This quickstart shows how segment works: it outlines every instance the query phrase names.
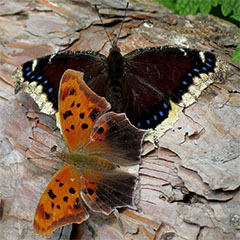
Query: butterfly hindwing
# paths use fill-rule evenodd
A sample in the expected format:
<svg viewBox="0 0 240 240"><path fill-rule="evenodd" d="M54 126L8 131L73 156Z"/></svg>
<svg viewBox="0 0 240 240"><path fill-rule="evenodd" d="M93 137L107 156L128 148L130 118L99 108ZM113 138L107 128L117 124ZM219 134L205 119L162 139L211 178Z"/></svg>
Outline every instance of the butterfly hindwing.
<svg viewBox="0 0 240 240"><path fill-rule="evenodd" d="M52 232L57 228L71 223L80 223L87 219L89 216L88 212L87 212L80 196L80 191L83 184L80 177L80 172L67 164L54 175L41 197L38 204L35 214L34 221L34 231L39 234L46 236L50 236Z"/></svg>
<svg viewBox="0 0 240 240"><path fill-rule="evenodd" d="M115 208L121 207L125 207L136 208L134 201L135 198L134 193L136 186L137 177L135 176L117 169L112 169L109 171L107 170L99 172L100 171L88 171L84 172L84 186L81 191L81 195L84 201L90 209L95 212L99 212L103 213L107 215L111 213Z"/></svg>
<svg viewBox="0 0 240 240"><path fill-rule="evenodd" d="M106 111L111 107L104 98L100 97L90 90L87 86L83 80L83 75L79 72L71 70L67 70L63 75L61 81L59 95L59 110L61 126L63 134L64 139L70 151L77 149L82 147L89 137L94 124L99 117Z"/></svg>
<svg viewBox="0 0 240 240"><path fill-rule="evenodd" d="M102 116L98 119L93 127L90 137L88 141L84 146L88 151L92 155L103 157L116 164L122 165L132 165L136 164L140 162L141 147L143 136L146 132L138 129L131 124L127 118L125 114L117 114L113 112L108 112Z"/></svg>

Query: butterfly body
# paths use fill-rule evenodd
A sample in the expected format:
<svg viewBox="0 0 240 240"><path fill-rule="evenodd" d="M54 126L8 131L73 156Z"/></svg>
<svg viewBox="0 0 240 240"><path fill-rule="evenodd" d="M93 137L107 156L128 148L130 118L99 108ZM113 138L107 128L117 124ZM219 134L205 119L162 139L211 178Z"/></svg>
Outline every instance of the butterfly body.
<svg viewBox="0 0 240 240"><path fill-rule="evenodd" d="M68 163L72 166L77 169L84 174L84 172L89 170L93 169L97 171L102 171L111 170L116 168L116 166L109 161L103 158L95 157L97 156L92 156L87 153L75 152L67 152L69 153L64 153L60 155L60 158L64 160L64 161Z"/></svg>
<svg viewBox="0 0 240 240"><path fill-rule="evenodd" d="M117 46L115 42L109 52L109 56L106 58L107 74L109 78L109 82L113 81L114 78L115 82L117 80L121 80L121 78L123 74L125 61L123 56L122 55L120 50Z"/></svg>
<svg viewBox="0 0 240 240"><path fill-rule="evenodd" d="M69 52L52 55L30 61L25 63L17 69L14 75L16 83L16 91L22 88L32 96L40 107L42 111L48 114L52 114L58 111L58 104L57 95L59 87L59 80L65 70L70 69L80 71L84 73L84 79L88 86L99 95L105 97L111 104L112 110L119 113L124 111L132 123L139 128L154 128L168 117L171 107L169 101L172 101L183 106L187 106L194 102L195 100L207 86L216 80L222 81L225 77L226 67L223 61L218 57L211 53L184 48L162 47L141 48L122 56L120 49L114 43L107 57L97 52L90 51L76 52ZM35 90L37 86L41 86L37 95Z"/></svg>
<svg viewBox="0 0 240 240"><path fill-rule="evenodd" d="M56 228L72 223L80 223L86 220L89 216L86 206L93 211L109 215L115 208L122 207L126 207L135 208L134 195L137 180L137 176L121 170L118 165L128 166L138 164L140 161L141 145L143 136L145 132L137 129L129 122L124 114L117 114L113 112L107 112L110 107L109 103L103 98L94 93L84 82L82 73L71 70L67 70L63 75L60 85L58 97L58 104L61 127L63 133L63 137L69 150L67 153L61 153L56 156L68 163L55 174L43 193L37 207L34 219L34 231L39 234L49 237Z"/></svg>

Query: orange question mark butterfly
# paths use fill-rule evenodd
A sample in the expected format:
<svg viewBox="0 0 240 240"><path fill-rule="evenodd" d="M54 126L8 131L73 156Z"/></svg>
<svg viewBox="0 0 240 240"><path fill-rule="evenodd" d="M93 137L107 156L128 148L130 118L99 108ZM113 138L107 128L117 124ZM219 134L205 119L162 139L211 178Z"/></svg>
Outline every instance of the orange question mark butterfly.
<svg viewBox="0 0 240 240"><path fill-rule="evenodd" d="M59 157L68 163L56 173L53 177L42 195L37 207L34 219L34 231L40 235L49 236L56 228L73 223L81 223L89 217L86 206L95 212L99 212L108 215L116 208L121 207L126 207L135 208L134 199L134 193L137 177L121 170L118 165L128 166L140 163L141 144L145 131L139 130L131 125L124 114L118 114L111 112L105 113L110 109L110 105L104 98L97 95L87 86L83 80L83 74L79 72L71 70L66 70L62 77L59 90L59 100L58 98L61 128L63 133L63 137L69 150L68 153L59 154Z"/></svg>

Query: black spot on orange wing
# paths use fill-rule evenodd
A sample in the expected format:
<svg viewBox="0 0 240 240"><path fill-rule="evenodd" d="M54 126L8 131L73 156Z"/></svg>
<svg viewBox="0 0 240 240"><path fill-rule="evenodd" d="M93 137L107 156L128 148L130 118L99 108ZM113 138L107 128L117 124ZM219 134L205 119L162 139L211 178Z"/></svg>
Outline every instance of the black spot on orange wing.
<svg viewBox="0 0 240 240"><path fill-rule="evenodd" d="M75 189L71 187L69 190L69 191L71 194L75 194L76 190Z"/></svg>
<svg viewBox="0 0 240 240"><path fill-rule="evenodd" d="M77 106L77 108L79 108L81 104L79 103L75 106Z"/></svg>
<svg viewBox="0 0 240 240"><path fill-rule="evenodd" d="M52 201L51 205L53 209L54 207L54 203Z"/></svg>
<svg viewBox="0 0 240 240"><path fill-rule="evenodd" d="M63 200L66 202L68 202L68 197L66 196L64 196Z"/></svg>
<svg viewBox="0 0 240 240"><path fill-rule="evenodd" d="M84 119L85 113L83 112L81 113L80 113L79 117L82 119Z"/></svg>
<svg viewBox="0 0 240 240"><path fill-rule="evenodd" d="M71 111L72 110L69 110L64 113L63 114L63 118L65 121L68 117L73 115Z"/></svg>
<svg viewBox="0 0 240 240"><path fill-rule="evenodd" d="M73 123L70 128L73 130L75 129Z"/></svg>
<svg viewBox="0 0 240 240"><path fill-rule="evenodd" d="M76 92L74 88L73 87L70 91L69 95L75 95L75 91Z"/></svg>
<svg viewBox="0 0 240 240"><path fill-rule="evenodd" d="M69 129L65 129L66 132L70 132L70 130Z"/></svg>
<svg viewBox="0 0 240 240"><path fill-rule="evenodd" d="M60 205L55 206L59 209L60 209Z"/></svg>
<svg viewBox="0 0 240 240"><path fill-rule="evenodd" d="M84 123L83 123L81 127L82 127L83 130L88 128L88 124Z"/></svg>
<svg viewBox="0 0 240 240"><path fill-rule="evenodd" d="M50 219L50 213L49 215L46 211L45 213L45 217L46 219Z"/></svg>
<svg viewBox="0 0 240 240"><path fill-rule="evenodd" d="M56 197L57 196L53 193L52 189L49 189L48 194L51 199L55 199Z"/></svg>
<svg viewBox="0 0 240 240"><path fill-rule="evenodd" d="M98 128L97 133L100 134L104 132L104 128L103 127L99 127L101 128Z"/></svg>
<svg viewBox="0 0 240 240"><path fill-rule="evenodd" d="M96 120L100 112L97 108L94 108L90 114L90 117L94 123L95 119Z"/></svg>
<svg viewBox="0 0 240 240"><path fill-rule="evenodd" d="M89 195L93 195L94 192L92 188L88 188L87 191Z"/></svg>
<svg viewBox="0 0 240 240"><path fill-rule="evenodd" d="M73 101L70 107L72 107L70 108L74 107L75 103L74 101Z"/></svg>
<svg viewBox="0 0 240 240"><path fill-rule="evenodd" d="M62 187L64 184L60 182L59 185L59 187Z"/></svg>
<svg viewBox="0 0 240 240"><path fill-rule="evenodd" d="M60 179L57 179L54 181L59 182L60 182Z"/></svg>

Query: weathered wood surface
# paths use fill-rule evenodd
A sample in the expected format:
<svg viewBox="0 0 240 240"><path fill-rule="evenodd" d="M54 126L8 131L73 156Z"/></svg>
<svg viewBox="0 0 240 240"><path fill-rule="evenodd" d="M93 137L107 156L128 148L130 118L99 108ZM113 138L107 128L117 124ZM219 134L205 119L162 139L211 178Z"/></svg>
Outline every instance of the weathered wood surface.
<svg viewBox="0 0 240 240"><path fill-rule="evenodd" d="M193 240L240 239L240 127L240 98L239 94L240 78L239 70L229 65L228 77L225 84L214 84L203 93L196 103L186 109L179 109L179 119L165 135L159 139L159 148L145 155L140 170L140 182L139 211L120 210L117 218L113 215L108 217L94 214L88 221L73 229L72 239L186 239ZM11 75L17 66L30 59L64 50L99 50L106 55L110 46L91 1L66 1L48 0L30 1L2 0L0 4L0 117L0 234L0 239L45 239L33 233L32 222L36 206L42 192L54 173L62 164L54 159L54 150L61 151L64 145L55 124L55 119L40 113L35 103L26 93L14 95L14 85ZM212 50L223 57L229 63L233 51L230 47L240 43L240 31L234 26L214 17L206 15L189 16L185 18L177 16L159 6L155 1L131 1L131 3L119 42L119 47L126 53L140 47L165 45L182 46L206 50ZM125 1L104 1L100 7L100 12L105 14L104 22L111 37L115 37L119 30L125 4ZM68 239L72 226L64 228L62 239ZM145 145L145 150L152 149L152 145ZM56 232L53 238L57 239L59 232ZM33 142L29 137L36 139Z"/></svg>

